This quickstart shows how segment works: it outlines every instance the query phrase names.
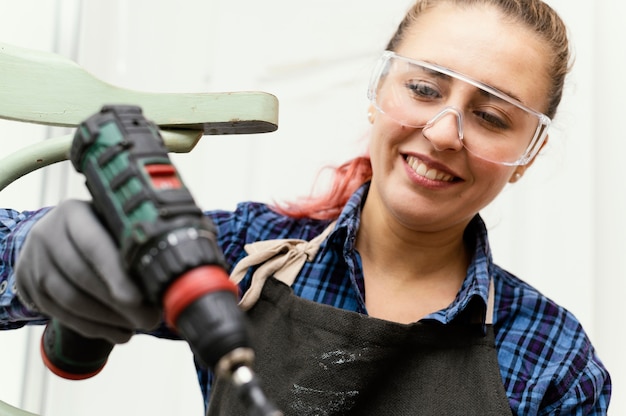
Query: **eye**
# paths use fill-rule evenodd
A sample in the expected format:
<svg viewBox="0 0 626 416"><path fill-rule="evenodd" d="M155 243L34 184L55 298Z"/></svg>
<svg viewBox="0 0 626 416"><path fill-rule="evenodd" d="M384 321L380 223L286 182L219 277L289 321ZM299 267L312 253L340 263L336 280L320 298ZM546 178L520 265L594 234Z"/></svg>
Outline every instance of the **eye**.
<svg viewBox="0 0 626 416"><path fill-rule="evenodd" d="M405 82L405 87L411 91L413 97L418 99L429 100L437 99L443 97L436 85L426 81L418 80L410 80Z"/></svg>
<svg viewBox="0 0 626 416"><path fill-rule="evenodd" d="M507 118L498 113L493 111L479 110L475 110L474 115L478 118L480 122L488 128L495 130L508 130L511 128L511 124Z"/></svg>

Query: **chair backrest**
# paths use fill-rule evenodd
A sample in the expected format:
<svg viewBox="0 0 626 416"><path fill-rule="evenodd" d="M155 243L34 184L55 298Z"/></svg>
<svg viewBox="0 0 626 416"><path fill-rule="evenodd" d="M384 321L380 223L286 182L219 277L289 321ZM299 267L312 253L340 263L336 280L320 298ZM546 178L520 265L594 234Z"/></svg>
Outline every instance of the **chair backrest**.
<svg viewBox="0 0 626 416"><path fill-rule="evenodd" d="M0 400L0 416L39 416L34 413L31 413L20 409L10 405Z"/></svg>
<svg viewBox="0 0 626 416"><path fill-rule="evenodd" d="M271 132L277 130L278 110L278 99L269 93L254 91L248 92L194 93L157 93L136 91L113 86L97 78L72 61L57 54L21 48L0 42L0 118L17 121L55 126L75 127L106 104L127 104L140 106L145 116L157 124L169 149L174 152L189 152L203 135L247 134ZM0 190L16 179L32 171L67 158L71 136L64 136L22 149L0 160Z"/></svg>
<svg viewBox="0 0 626 416"><path fill-rule="evenodd" d="M264 133L276 130L278 117L278 100L271 94L263 92L183 93L149 93L120 88L101 81L72 61L52 53L26 49L0 43L0 118L14 121L55 126L75 127L107 104L127 104L141 106L145 117L158 124L167 147L172 152L190 152L202 136L207 135ZM59 161L66 160L73 134L45 140L37 144L25 147L0 159L0 190L27 173ZM0 401L0 416L38 416L32 413L22 410Z"/></svg>

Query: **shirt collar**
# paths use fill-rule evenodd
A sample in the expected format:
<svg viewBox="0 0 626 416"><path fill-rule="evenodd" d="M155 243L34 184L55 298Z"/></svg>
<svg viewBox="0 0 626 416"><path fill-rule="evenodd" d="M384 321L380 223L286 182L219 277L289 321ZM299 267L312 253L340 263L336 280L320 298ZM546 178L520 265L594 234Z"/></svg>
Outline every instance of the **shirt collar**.
<svg viewBox="0 0 626 416"><path fill-rule="evenodd" d="M492 265L492 255L489 247L487 229L481 217L477 214L467 226L464 237L470 246L474 246L474 252L464 281L458 293L456 298L448 308L434 313L424 318L447 324L454 322L480 324L485 331L485 318ZM355 250L354 246L357 232L360 222L361 208L369 190L369 182L360 187L349 199L338 219L335 228L329 236L327 242L329 246L342 247L344 255ZM363 299L363 280L362 275L356 275L354 283L361 299Z"/></svg>

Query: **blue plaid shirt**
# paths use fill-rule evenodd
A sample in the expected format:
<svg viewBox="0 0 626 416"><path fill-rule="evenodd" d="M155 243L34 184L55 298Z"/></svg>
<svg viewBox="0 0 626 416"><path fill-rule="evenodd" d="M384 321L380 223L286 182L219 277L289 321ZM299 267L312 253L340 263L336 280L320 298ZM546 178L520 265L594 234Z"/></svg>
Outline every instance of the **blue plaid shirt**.
<svg viewBox="0 0 626 416"><path fill-rule="evenodd" d="M611 392L610 377L580 324L574 316L527 284L499 267L492 262L485 225L477 215L466 229L466 240L474 245L475 252L465 280L454 302L445 309L425 317L446 324L464 319L475 309L485 312L490 277L495 282L495 313L494 318L495 340L503 383L512 409L518 415L566 414L571 415L606 415ZM339 218L334 230L322 245L314 261L306 263L292 287L296 295L317 302L365 314L364 289L361 260L354 246L360 219L360 209L368 188L366 184L352 196ZM218 228L219 242L229 264L233 265L245 256L244 245L255 241L283 238L310 240L321 233L330 222L307 219L294 219L275 213L266 204L247 202L238 205L235 211L215 211L207 212ZM16 299L12 271L18 250L34 220L47 210L19 213L9 210L0 210L0 329L16 328L29 322L40 322L41 318L28 312ZM199 367L198 374L203 393L208 402L212 378L210 372ZM164 329L154 335L168 337L175 336ZM242 283L242 290L249 284L251 271Z"/></svg>

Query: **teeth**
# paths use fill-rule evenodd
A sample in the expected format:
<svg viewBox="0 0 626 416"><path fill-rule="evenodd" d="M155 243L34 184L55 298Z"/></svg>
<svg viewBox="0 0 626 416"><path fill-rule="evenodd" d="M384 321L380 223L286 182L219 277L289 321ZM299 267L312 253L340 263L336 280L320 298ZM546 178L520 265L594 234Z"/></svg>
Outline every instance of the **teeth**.
<svg viewBox="0 0 626 416"><path fill-rule="evenodd" d="M426 178L430 180L433 180L449 182L453 181L454 177L448 174L437 170L432 168L429 169L427 166L418 159L412 156L407 156L406 161L413 169L417 174Z"/></svg>

